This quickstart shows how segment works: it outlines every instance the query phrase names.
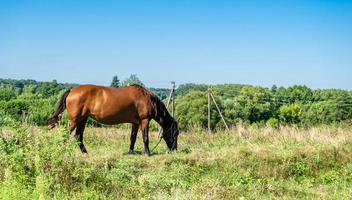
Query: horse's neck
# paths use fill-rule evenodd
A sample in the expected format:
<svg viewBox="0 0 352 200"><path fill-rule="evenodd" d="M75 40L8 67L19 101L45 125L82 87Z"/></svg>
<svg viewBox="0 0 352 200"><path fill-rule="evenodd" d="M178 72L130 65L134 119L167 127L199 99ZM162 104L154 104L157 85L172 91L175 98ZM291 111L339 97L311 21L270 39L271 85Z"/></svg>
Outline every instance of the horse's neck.
<svg viewBox="0 0 352 200"><path fill-rule="evenodd" d="M171 116L165 107L165 111L159 112L160 114L157 118L156 120L159 124L161 127L166 128L170 126L172 121L172 117Z"/></svg>

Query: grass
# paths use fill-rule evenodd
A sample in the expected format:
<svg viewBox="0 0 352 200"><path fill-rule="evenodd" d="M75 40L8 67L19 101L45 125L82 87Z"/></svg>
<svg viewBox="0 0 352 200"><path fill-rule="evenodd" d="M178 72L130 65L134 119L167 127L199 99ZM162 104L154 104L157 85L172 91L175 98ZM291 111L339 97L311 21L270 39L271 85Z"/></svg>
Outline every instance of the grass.
<svg viewBox="0 0 352 200"><path fill-rule="evenodd" d="M197 130L181 133L179 140L179 149L177 153L168 154L165 143L161 143L149 158L144 156L141 134L137 140L136 147L137 155L128 155L129 139L129 130L110 128L87 128L85 134L85 142L89 155L81 154L72 136L68 136L62 127L51 132L39 127L22 125L16 128L1 128L0 159L0 199L166 199L325 199L350 199L352 195L352 129L326 127L303 129L284 127L279 129L265 128L246 128L239 126L228 133L219 132L211 134ZM157 143L157 132L151 134L151 149Z"/></svg>

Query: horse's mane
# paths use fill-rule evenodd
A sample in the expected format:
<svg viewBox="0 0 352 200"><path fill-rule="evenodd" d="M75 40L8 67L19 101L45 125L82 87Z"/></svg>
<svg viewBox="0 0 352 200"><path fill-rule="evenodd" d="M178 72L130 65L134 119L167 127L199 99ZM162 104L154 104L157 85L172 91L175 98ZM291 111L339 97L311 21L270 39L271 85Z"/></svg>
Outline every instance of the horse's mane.
<svg viewBox="0 0 352 200"><path fill-rule="evenodd" d="M150 99L152 105L154 106L155 110L155 118L160 118L161 116L165 118L170 116L165 105L161 99L156 95L144 87L138 84L131 84L130 86L137 88Z"/></svg>
<svg viewBox="0 0 352 200"><path fill-rule="evenodd" d="M152 97L153 96L157 96L144 87L138 84L132 84L128 86L134 87L140 90L144 95Z"/></svg>

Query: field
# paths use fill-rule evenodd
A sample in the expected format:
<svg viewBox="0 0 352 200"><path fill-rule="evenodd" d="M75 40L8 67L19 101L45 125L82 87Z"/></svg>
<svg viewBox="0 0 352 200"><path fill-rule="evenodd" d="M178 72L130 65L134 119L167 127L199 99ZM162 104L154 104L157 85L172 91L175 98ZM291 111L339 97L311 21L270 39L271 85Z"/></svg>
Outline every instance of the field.
<svg viewBox="0 0 352 200"><path fill-rule="evenodd" d="M63 127L50 131L34 126L21 125L10 128L2 128L0 146L0 199L161 199L328 199L350 199L352 195L352 129L325 127L305 129L285 127L279 129L246 127L238 126L228 133L220 132L212 134L196 129L189 132L182 132L179 139L179 152L168 154L164 141L159 145L150 158L143 155L143 145L139 134L136 145L137 155L128 155L129 139L129 130L110 128L86 128L85 143L89 154L84 156L80 153L73 137L68 135ZM151 137L151 149L157 141L157 132L152 132Z"/></svg>

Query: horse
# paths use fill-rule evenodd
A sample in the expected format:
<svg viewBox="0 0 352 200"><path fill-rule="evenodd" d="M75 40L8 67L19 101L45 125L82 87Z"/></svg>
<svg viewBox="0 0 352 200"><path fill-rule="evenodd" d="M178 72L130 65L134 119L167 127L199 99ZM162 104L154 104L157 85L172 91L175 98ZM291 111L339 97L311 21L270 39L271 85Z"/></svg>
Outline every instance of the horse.
<svg viewBox="0 0 352 200"><path fill-rule="evenodd" d="M64 92L56 107L56 111L48 121L48 127L51 129L57 126L63 112L66 108L69 121L69 130L71 134L76 129L75 136L82 153L88 153L83 142L83 135L87 120L90 117L103 124L112 125L123 123L132 123L129 153L134 155L134 148L138 131L141 128L143 139L145 155L150 156L149 143L149 124L152 119L156 121L161 126L163 131L161 136L166 142L169 151L177 150L177 140L179 132L178 124L168 111L165 105L156 95L139 85L135 84L129 86L117 88L93 85L81 85L70 89Z"/></svg>

